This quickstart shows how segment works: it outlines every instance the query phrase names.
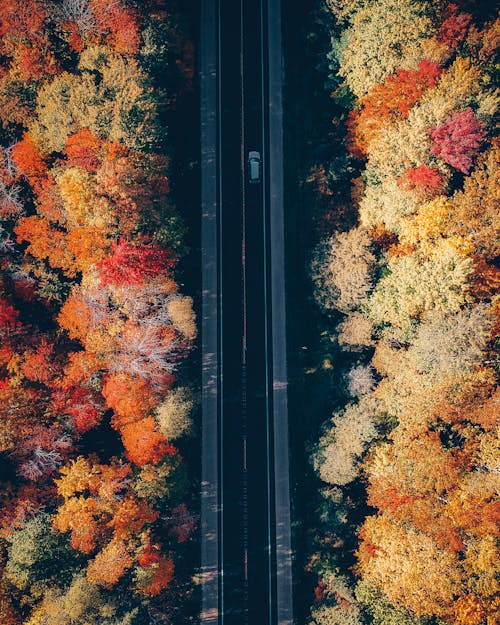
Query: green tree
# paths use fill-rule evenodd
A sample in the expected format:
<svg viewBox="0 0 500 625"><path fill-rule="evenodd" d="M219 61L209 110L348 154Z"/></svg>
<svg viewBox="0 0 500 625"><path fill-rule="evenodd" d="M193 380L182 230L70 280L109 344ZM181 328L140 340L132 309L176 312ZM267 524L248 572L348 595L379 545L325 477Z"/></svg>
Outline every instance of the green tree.
<svg viewBox="0 0 500 625"><path fill-rule="evenodd" d="M360 581L356 587L356 597L366 611L372 618L373 625L431 625L429 619L425 618L417 618L408 611L403 608L398 608L392 605L384 594L380 590L364 581ZM444 625L443 621L439 621L437 625Z"/></svg>
<svg viewBox="0 0 500 625"><path fill-rule="evenodd" d="M61 152L69 136L82 128L89 128L102 138L122 142L132 148L149 150L158 146L162 132L158 116L159 106L148 77L135 59L121 56L102 46L94 46L86 49L80 56L79 74L62 73L40 89L37 99L37 121L30 127L30 134L43 152Z"/></svg>
<svg viewBox="0 0 500 625"><path fill-rule="evenodd" d="M73 552L66 539L52 529L51 516L44 514L39 514L28 521L18 530L14 532L8 538L7 562L5 567L4 576L6 580L24 592L31 593L36 597L46 586L71 572L73 566L78 563Z"/></svg>
<svg viewBox="0 0 500 625"><path fill-rule="evenodd" d="M473 261L445 241L441 248L436 248L429 259L422 259L415 255L390 258L387 265L388 272L377 284L371 295L366 307L368 315L375 325L384 330L385 334L403 342L409 342L413 339L417 322L424 312L433 311L447 313L457 312L470 298L470 279L473 269Z"/></svg>
<svg viewBox="0 0 500 625"><path fill-rule="evenodd" d="M416 2L412 0L372 0L365 3L363 7L354 14L351 25L347 32L347 46L343 52L340 73L345 79L349 87L358 98L364 95L398 69L412 69L424 56L424 50L419 58L414 56L408 58L406 53L411 44L419 44L433 33L432 5L427 1Z"/></svg>
<svg viewBox="0 0 500 625"><path fill-rule="evenodd" d="M57 588L52 588L47 591L41 603L36 607L26 625L44 625L49 622L53 625L99 625L134 625L139 622L139 608L124 612L112 597L105 594L96 586L87 580L83 573L78 573L72 580L67 589Z"/></svg>

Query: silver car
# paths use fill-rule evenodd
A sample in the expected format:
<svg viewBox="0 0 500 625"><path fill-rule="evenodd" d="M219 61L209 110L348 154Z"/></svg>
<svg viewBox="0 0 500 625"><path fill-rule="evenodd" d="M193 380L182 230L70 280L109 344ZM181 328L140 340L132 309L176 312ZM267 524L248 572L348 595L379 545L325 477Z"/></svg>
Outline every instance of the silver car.
<svg viewBox="0 0 500 625"><path fill-rule="evenodd" d="M255 151L249 151L248 159L249 183L259 183L261 180L261 157L259 152Z"/></svg>

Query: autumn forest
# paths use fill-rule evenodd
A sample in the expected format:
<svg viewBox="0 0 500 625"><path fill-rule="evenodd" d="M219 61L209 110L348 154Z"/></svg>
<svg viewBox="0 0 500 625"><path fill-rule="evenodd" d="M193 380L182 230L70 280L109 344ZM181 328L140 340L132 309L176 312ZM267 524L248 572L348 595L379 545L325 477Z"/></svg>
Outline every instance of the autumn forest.
<svg viewBox="0 0 500 625"><path fill-rule="evenodd" d="M345 151L315 164L309 181L326 208L310 267L317 305L323 311L327 337L336 355L331 365L337 378L343 377L343 390L310 453L324 500L317 509L322 523L309 565L317 580L310 622L316 625L421 625L450 623L456 625L494 625L499 622L499 397L498 393L500 312L498 290L500 284L499 147L494 128L498 101L496 65L500 31L493 4L470 2L428 2L424 0L326 0L318 19L329 24L329 45L324 51L323 80L337 117L337 136Z"/></svg>
<svg viewBox="0 0 500 625"><path fill-rule="evenodd" d="M197 305L200 258L190 248L201 213L197 186L200 154L189 154L188 125L199 150L198 127L185 101L198 101L197 38L182 0L0 0L0 625L186 625L200 622L199 529L200 383ZM290 452L303 456L306 501L293 501L294 525L308 524L295 558L296 586L306 625L500 625L500 418L498 382L500 370L500 147L496 133L500 21L492 3L468 0L313 0L303 28L305 66L284 71L309 73L321 93L295 95L305 127L285 131L304 135L300 211L308 239L303 248L304 307L318 323L303 330L318 346L296 382L320 397L328 411L296 417L315 424ZM182 197L183 184L196 199ZM289 430L300 429L291 415Z"/></svg>
<svg viewBox="0 0 500 625"><path fill-rule="evenodd" d="M167 137L167 116L193 79L192 46L173 7L160 2L5 0L0 6L0 244L2 277L0 283L0 443L2 483L0 525L1 560L0 611L2 625L41 624L123 625L172 622L182 596L190 593L188 573L176 570L197 521L187 504L189 493L188 471L176 442L190 433L194 393L175 374L190 351L197 331L191 298L177 285L177 265L185 252L184 225L172 198L170 178L172 148Z"/></svg>

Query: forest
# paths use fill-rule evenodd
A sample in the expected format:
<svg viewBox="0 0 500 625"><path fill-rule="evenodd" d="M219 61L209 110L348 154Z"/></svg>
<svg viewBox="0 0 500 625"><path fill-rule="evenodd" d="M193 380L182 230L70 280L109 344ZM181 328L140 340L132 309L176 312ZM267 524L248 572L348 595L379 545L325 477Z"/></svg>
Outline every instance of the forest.
<svg viewBox="0 0 500 625"><path fill-rule="evenodd" d="M175 150L168 133L169 118L193 80L193 48L174 2L112 0L1 0L0 9L0 619L2 625L137 625L155 623L191 622L181 606L194 587L186 557L197 521L191 506L189 467L181 448L191 431L196 399L185 369L198 331L191 298L182 288L182 260L186 253L185 224L172 190Z"/></svg>
<svg viewBox="0 0 500 625"><path fill-rule="evenodd" d="M322 497L317 512L319 528L308 568L317 581L309 621L313 625L497 625L500 613L499 574L500 467L499 410L500 279L499 146L495 125L498 102L497 73L500 24L492 3L413 0L326 0L320 9L321 22L329 24L328 43L320 66L339 141L335 157L318 159L308 181L327 210L320 221L321 236L309 266L316 303L323 315L325 340L333 357L323 363L342 384L332 411L310 452Z"/></svg>
<svg viewBox="0 0 500 625"><path fill-rule="evenodd" d="M195 445L198 396L192 364L196 357L195 286L189 281L189 206L182 201L177 178L189 138L176 115L196 86L194 45L181 0L0 0L0 625L182 625L197 622L197 497ZM499 625L500 604L500 418L498 380L500 372L500 147L496 131L500 21L491 2L472 0L316 0L307 43L318 55L305 70L322 82L322 111L298 111L316 124L314 156L304 184L317 208L303 217L316 234L307 269L318 323L299 331L318 335L320 358L304 374L304 388L320 375L331 385L324 397L329 411L308 447L312 478L298 475L307 498L307 555L308 625Z"/></svg>

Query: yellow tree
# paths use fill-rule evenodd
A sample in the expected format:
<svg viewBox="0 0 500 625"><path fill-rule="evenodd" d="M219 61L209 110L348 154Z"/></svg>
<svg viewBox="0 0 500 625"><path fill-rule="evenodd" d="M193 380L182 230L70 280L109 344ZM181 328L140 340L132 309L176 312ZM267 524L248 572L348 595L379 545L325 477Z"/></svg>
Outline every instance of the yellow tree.
<svg viewBox="0 0 500 625"><path fill-rule="evenodd" d="M365 2L363 7L353 15L352 24L345 34L346 47L342 54L340 73L346 80L349 87L358 98L370 91L374 86L383 82L385 78L399 69L410 69L423 58L425 54L422 50L420 58L411 58L409 67L405 51L411 44L418 45L433 33L433 22L430 16L432 12L430 4L426 1L416 2L409 0L384 0L379 2L373 1Z"/></svg>
<svg viewBox="0 0 500 625"><path fill-rule="evenodd" d="M360 573L367 582L380 587L394 605L407 606L416 616L435 615L445 618L453 613L453 604L464 591L464 576L458 556L446 549L440 549L431 538L402 523L389 520L384 514L367 518L360 535L362 540L358 553L358 565Z"/></svg>

